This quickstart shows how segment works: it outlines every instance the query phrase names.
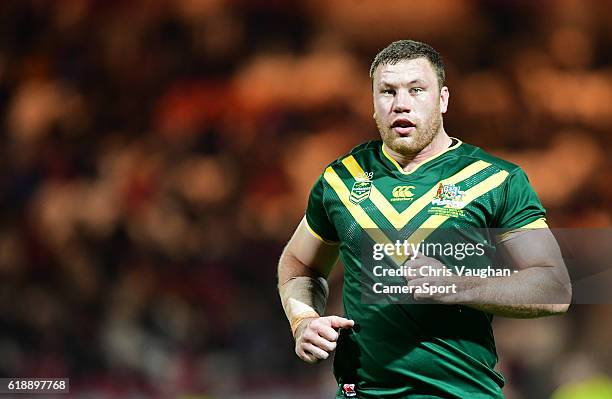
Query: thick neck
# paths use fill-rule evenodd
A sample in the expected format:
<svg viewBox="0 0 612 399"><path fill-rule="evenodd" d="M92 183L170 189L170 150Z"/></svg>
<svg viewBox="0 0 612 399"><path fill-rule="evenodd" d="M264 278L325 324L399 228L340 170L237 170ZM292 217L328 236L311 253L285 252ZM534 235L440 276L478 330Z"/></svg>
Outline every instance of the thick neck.
<svg viewBox="0 0 612 399"><path fill-rule="evenodd" d="M387 147L388 154L402 167L405 172L409 172L416 168L420 164L444 151L451 145L452 141L451 139L443 129L440 130L429 144L418 153L410 155L401 154L394 151Z"/></svg>

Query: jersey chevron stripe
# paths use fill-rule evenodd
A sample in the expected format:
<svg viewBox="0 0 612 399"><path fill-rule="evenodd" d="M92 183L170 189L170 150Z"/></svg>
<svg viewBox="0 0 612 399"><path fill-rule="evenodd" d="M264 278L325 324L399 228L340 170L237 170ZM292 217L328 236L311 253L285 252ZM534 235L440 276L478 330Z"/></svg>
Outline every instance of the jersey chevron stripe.
<svg viewBox="0 0 612 399"><path fill-rule="evenodd" d="M351 193L331 166L324 171L324 178L333 190L334 190L345 207L350 213L359 225L368 232L368 233L375 242L389 242L388 238L376 224L359 205L351 203L349 199Z"/></svg>
<svg viewBox="0 0 612 399"><path fill-rule="evenodd" d="M500 171L484 180L465 192L464 199L464 205L457 209L462 209L474 200L501 185L510 173L504 171ZM431 215L407 240L408 242L416 244L421 241L426 239L431 233L449 218L449 216ZM403 264L409 257L405 256L400 261L399 265ZM393 258L397 261L397 258Z"/></svg>
<svg viewBox="0 0 612 399"><path fill-rule="evenodd" d="M400 213L395 209L376 187L372 185L370 196L371 201L396 229L400 229L406 225L409 221L429 204L436 192L438 186L437 184L423 195L417 199L406 209ZM480 160L469 165L454 175L447 178L441 181L442 184L455 184L466 179L487 168L491 164L484 161ZM364 174L363 170L352 155L350 155L341 161L354 178Z"/></svg>
<svg viewBox="0 0 612 399"><path fill-rule="evenodd" d="M358 224L365 229L369 236L377 243L390 243L391 241L382 231L360 206L352 203L348 199L351 193L331 166L326 169L324 174L324 178L336 193L339 198ZM508 177L508 172L501 171L491 176L490 176L465 192L463 208L474 200L500 185ZM432 215L407 239L410 242L417 243L427 238L433 230L437 228L449 218L448 216ZM481 165L474 168L482 167L466 177L466 178L489 166L487 162L478 161L444 181L448 181L463 173L467 169L479 162L485 163L484 167ZM435 193L433 189L425 195L418 199L420 200L424 198L427 202L418 210L420 211L428 204ZM409 257L392 256L393 259L397 265L403 264Z"/></svg>

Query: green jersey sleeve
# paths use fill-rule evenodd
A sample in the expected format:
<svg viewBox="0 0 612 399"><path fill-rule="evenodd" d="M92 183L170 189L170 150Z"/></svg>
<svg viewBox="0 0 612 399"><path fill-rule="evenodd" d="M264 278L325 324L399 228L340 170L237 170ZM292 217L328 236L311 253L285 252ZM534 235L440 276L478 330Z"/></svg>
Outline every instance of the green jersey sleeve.
<svg viewBox="0 0 612 399"><path fill-rule="evenodd" d="M330 219L325 207L324 201L326 186L321 175L311 190L309 197L306 213L306 220L309 230L318 238L327 243L337 243L339 240L335 226Z"/></svg>
<svg viewBox="0 0 612 399"><path fill-rule="evenodd" d="M546 212L530 183L524 171L519 168L511 173L508 177L502 190L502 194L501 202L497 216L497 222L495 227L502 228L515 229L523 227L539 220L545 221Z"/></svg>

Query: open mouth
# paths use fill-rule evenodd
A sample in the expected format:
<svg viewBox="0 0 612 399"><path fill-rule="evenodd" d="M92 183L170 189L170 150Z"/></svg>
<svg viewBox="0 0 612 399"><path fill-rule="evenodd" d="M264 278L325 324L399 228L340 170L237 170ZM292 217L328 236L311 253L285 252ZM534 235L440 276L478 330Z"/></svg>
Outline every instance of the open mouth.
<svg viewBox="0 0 612 399"><path fill-rule="evenodd" d="M414 123L407 119L397 119L392 123L391 127L395 132L402 136L406 136L413 132L416 128L416 126Z"/></svg>

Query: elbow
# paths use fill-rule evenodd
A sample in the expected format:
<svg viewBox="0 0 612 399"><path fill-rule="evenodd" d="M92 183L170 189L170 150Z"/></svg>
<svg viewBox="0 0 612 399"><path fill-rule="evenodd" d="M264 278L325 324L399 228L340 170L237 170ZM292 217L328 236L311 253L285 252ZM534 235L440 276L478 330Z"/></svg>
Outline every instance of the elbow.
<svg viewBox="0 0 612 399"><path fill-rule="evenodd" d="M569 309L572 297L572 292L571 285L567 285L562 288L559 294L558 298L561 303L553 304L548 305L549 309L548 309L551 315L561 315L566 313Z"/></svg>
<svg viewBox="0 0 612 399"><path fill-rule="evenodd" d="M570 304L572 300L572 287L571 283L567 282L568 283L564 284L561 290L562 303L558 304L555 304L555 314L559 315L564 314L569 310Z"/></svg>
<svg viewBox="0 0 612 399"><path fill-rule="evenodd" d="M548 305L551 307L548 309L551 315L562 315L566 313L569 309L569 303L566 303L562 304L556 304Z"/></svg>
<svg viewBox="0 0 612 399"><path fill-rule="evenodd" d="M550 315L561 315L565 314L569 310L570 304L572 300L572 287L569 278L564 281L557 284L554 290L554 294L551 298L550 296L551 302L557 302L552 304L547 305L547 310Z"/></svg>

